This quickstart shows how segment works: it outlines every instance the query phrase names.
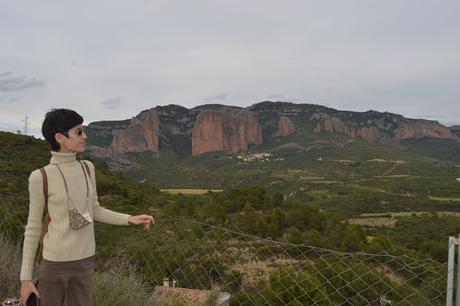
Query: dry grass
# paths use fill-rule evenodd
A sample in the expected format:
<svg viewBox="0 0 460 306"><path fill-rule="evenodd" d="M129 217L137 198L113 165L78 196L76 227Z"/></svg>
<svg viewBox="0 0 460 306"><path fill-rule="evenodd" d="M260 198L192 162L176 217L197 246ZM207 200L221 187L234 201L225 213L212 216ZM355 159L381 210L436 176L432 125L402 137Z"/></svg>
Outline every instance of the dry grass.
<svg viewBox="0 0 460 306"><path fill-rule="evenodd" d="M372 159L365 162L369 163L372 162L383 163L387 163L402 164L406 164L410 162L402 160L397 160L381 159Z"/></svg>
<svg viewBox="0 0 460 306"><path fill-rule="evenodd" d="M20 271L21 255L22 251L20 243L11 240L9 235L4 232L0 232L0 300L2 301L8 297L18 297L20 281L19 278Z"/></svg>
<svg viewBox="0 0 460 306"><path fill-rule="evenodd" d="M398 276L392 269L392 268L386 265L382 265L381 267L377 267L376 270L383 273L387 277L393 282L398 283L396 284L401 285L403 284L403 280L402 277Z"/></svg>
<svg viewBox="0 0 460 306"><path fill-rule="evenodd" d="M434 213L440 216L449 216L460 217L460 212L439 211L435 212L425 212L423 211L419 212L415 212L408 211L404 212L398 212L376 213L365 213L361 214L358 218L349 219L348 222L359 225L369 227L383 227L394 228L397 222L397 218L403 218L417 216L421 216Z"/></svg>
<svg viewBox="0 0 460 306"><path fill-rule="evenodd" d="M299 179L304 180L320 180L324 179L324 177L318 176L300 176Z"/></svg>
<svg viewBox="0 0 460 306"><path fill-rule="evenodd" d="M240 242L234 240L230 240L225 255L221 254L219 255L230 257L235 259L232 265L227 266L231 272L233 270L240 272L243 276L242 281L242 287L256 288L260 281L263 280L268 281L271 272L275 271L281 267L286 268L298 268L300 265L305 264L305 260L299 260L286 257L282 255L273 256L266 259L259 258L251 249L240 244Z"/></svg>
<svg viewBox="0 0 460 306"><path fill-rule="evenodd" d="M356 161L351 160L347 160L343 159L344 160L332 160L330 161L341 163L347 164L351 164L355 162Z"/></svg>
<svg viewBox="0 0 460 306"><path fill-rule="evenodd" d="M386 190L373 187L359 185L357 184L351 184L347 185L350 186L354 187L358 189L371 191L383 193L396 196L405 197L414 197L417 195L408 192L402 193L398 193L386 191Z"/></svg>
<svg viewBox="0 0 460 306"><path fill-rule="evenodd" d="M348 219L349 223L353 224L357 224L362 226L373 227L385 227L394 228L396 224L397 220L393 219L394 218L382 217L378 217L376 218L362 218Z"/></svg>
<svg viewBox="0 0 460 306"><path fill-rule="evenodd" d="M439 215L444 216L449 216L460 217L460 212L451 212L441 211L436 213Z"/></svg>
<svg viewBox="0 0 460 306"><path fill-rule="evenodd" d="M107 306L116 305L151 305L150 300L152 290L143 281L141 276L130 263L122 258L114 260L109 271L95 273L93 292L95 305Z"/></svg>
<svg viewBox="0 0 460 306"><path fill-rule="evenodd" d="M460 198L456 197L436 197L430 196L429 199L437 201L448 202L460 202Z"/></svg>

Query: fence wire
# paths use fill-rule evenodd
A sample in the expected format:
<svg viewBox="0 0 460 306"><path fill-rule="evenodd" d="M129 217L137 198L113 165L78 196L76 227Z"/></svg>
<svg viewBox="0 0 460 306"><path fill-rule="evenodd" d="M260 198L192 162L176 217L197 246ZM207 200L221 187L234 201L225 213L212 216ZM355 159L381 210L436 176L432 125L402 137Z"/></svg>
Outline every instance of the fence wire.
<svg viewBox="0 0 460 306"><path fill-rule="evenodd" d="M148 234L139 236L143 243L136 241L127 242L124 252L141 271L145 280L153 286L161 284L164 278L174 280L177 287L206 290L217 290L230 293L232 305L441 305L445 302L446 274L447 266L429 259L425 260L414 259L407 256L393 256L388 254L346 253L305 245L299 245L251 236L240 232L187 219L166 219L158 221Z"/></svg>
<svg viewBox="0 0 460 306"><path fill-rule="evenodd" d="M210 292L208 299L214 293L224 292L230 294L230 305L444 305L446 296L447 264L428 259L416 259L405 255L396 256L385 253L371 254L361 252L347 253L306 245L300 245L257 237L243 233L236 229L229 229L188 219L161 219L148 231L138 235L119 235L115 253L99 253L95 281L95 298L97 305L118 305L121 296L129 299L122 305L202 305L189 296L178 294L176 298L167 300L159 298L155 288L162 285L166 278L175 284L177 291L190 289ZM127 267L122 274L112 272L121 266Z"/></svg>

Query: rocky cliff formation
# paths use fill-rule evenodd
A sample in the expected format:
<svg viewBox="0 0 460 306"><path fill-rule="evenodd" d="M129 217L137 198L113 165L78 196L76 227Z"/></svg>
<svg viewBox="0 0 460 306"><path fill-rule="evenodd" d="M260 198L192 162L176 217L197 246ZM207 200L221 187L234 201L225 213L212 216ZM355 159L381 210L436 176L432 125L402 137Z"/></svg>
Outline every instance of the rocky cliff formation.
<svg viewBox="0 0 460 306"><path fill-rule="evenodd" d="M106 148L112 143L113 139L113 131L120 129L126 129L131 121L130 118L126 120L116 121L99 121L90 123L89 125L85 127L85 133L87 134L90 144Z"/></svg>
<svg viewBox="0 0 460 306"><path fill-rule="evenodd" d="M387 144L395 144L401 140L415 138L422 138L427 137L445 139L458 140L457 136L446 127L435 121L420 119L408 119L401 116L387 113L380 113L371 111L365 120L350 120L349 115L345 116L342 114L332 117L327 114L316 114L311 118L319 121L314 129L314 133L328 132L330 133L334 132L346 134L353 138L359 137L364 139L369 142L379 142ZM344 119L339 117L345 117Z"/></svg>
<svg viewBox="0 0 460 306"><path fill-rule="evenodd" d="M198 115L193 128L192 135L192 155L199 155L207 152L222 151L231 154L235 154L242 150L247 150L250 144L260 145L262 141L261 129L257 119L256 114L245 109L226 107L218 109L202 110Z"/></svg>
<svg viewBox="0 0 460 306"><path fill-rule="evenodd" d="M281 116L279 120L278 126L278 130L275 134L276 137L285 137L294 133L295 131L295 127L292 121L286 116Z"/></svg>
<svg viewBox="0 0 460 306"><path fill-rule="evenodd" d="M457 136L453 133L446 127L438 123L440 122L421 119L416 120L412 119L406 119L405 121L401 122L400 126L395 132L395 138L398 140L413 138L417 138L428 137L446 139L457 139Z"/></svg>
<svg viewBox="0 0 460 306"><path fill-rule="evenodd" d="M113 140L108 149L113 153L118 153L137 152L150 151L157 152L159 149L159 119L158 112L153 108L142 112L131 120L127 128L113 131Z"/></svg>
<svg viewBox="0 0 460 306"><path fill-rule="evenodd" d="M176 153L185 154L190 154L192 145L191 142L191 136L194 123L199 112L193 109L189 109L178 105L171 104L166 106L157 106L156 109L159 115L160 125L160 140L159 145L162 150L168 150Z"/></svg>
<svg viewBox="0 0 460 306"><path fill-rule="evenodd" d="M318 123L314 130L314 133L318 134L322 132L326 132L331 133L335 132L349 135L352 138L360 137L364 139L369 142L376 142L379 138L379 134L377 130L374 126L366 127L351 127L346 125L340 118L333 117L331 118L325 118L322 122Z"/></svg>
<svg viewBox="0 0 460 306"><path fill-rule="evenodd" d="M265 150L275 149L283 145L283 138L292 134L288 141L292 144L303 146L303 141L308 141L316 137L320 138L322 133L340 133L355 138L361 138L372 143L377 142L401 147L401 143L410 139L426 138L445 139L459 142L460 127L454 127L450 130L436 121L417 119L409 119L397 114L376 111L358 112L341 111L314 104L301 104L265 101L246 108L233 107L221 105L203 105L190 109L177 105L158 106L142 112L133 119L120 121L103 121L91 123L87 128L89 145L108 148L110 152L117 153L168 150L176 154L191 154L196 155L218 151L230 154L235 154L242 150L247 150L252 145L266 144Z"/></svg>

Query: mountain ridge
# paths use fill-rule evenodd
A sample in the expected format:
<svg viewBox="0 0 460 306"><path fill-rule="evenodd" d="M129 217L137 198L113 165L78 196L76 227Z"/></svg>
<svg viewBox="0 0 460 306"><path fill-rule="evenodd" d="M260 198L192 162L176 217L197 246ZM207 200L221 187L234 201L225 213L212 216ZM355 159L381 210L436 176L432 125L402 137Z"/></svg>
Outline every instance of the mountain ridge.
<svg viewBox="0 0 460 306"><path fill-rule="evenodd" d="M320 138L325 134L340 134L352 139L361 138L370 143L381 143L397 147L404 147L403 140L430 138L449 140L459 144L460 131L455 127L449 128L434 120L407 118L401 115L388 112L380 112L372 110L361 112L339 110L316 104L309 104L275 101L263 101L247 107L230 106L219 104L205 104L190 108L174 104L158 106L142 111L131 119L112 121L101 121L91 122L87 128L91 145L108 149L108 154L115 155L142 151L158 152L163 149L182 154L198 155L213 152L222 152L233 155L241 151L256 150L261 144L281 143L287 139L297 137L311 139Z"/></svg>

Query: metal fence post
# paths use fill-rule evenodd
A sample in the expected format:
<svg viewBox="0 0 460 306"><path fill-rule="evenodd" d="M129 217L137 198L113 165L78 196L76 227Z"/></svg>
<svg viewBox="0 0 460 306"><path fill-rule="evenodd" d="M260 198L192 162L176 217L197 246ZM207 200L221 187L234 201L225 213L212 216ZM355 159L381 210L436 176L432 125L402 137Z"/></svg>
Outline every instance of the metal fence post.
<svg viewBox="0 0 460 306"><path fill-rule="evenodd" d="M460 233L457 240L457 246L458 244L457 251L457 271L456 278L457 280L456 285L457 283L455 298L455 304L456 306L460 306L460 242Z"/></svg>
<svg viewBox="0 0 460 306"><path fill-rule="evenodd" d="M452 306L453 298L453 290L454 264L455 246L454 241L455 237L450 236L449 238L448 249L448 268L447 287L446 306Z"/></svg>

